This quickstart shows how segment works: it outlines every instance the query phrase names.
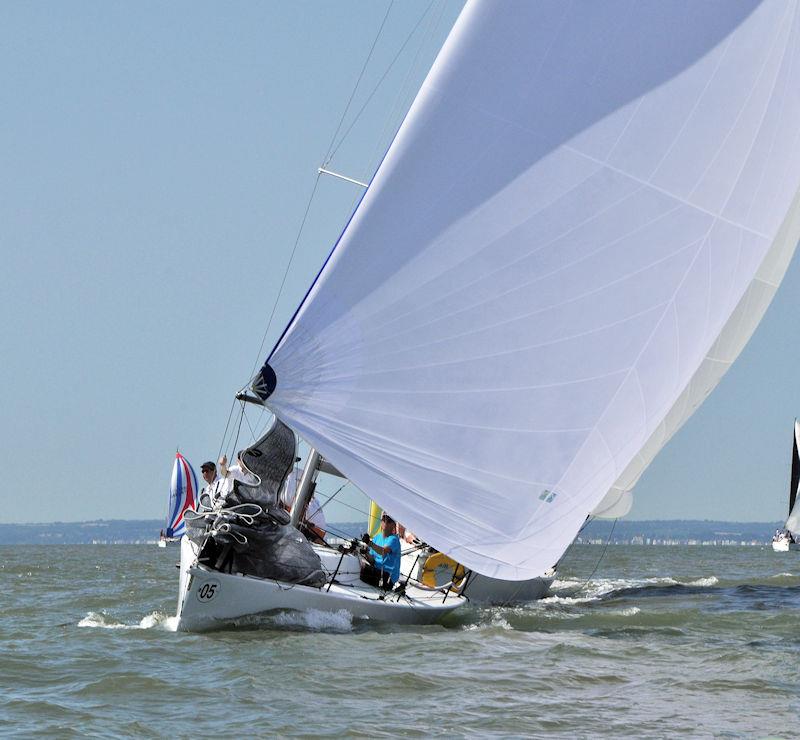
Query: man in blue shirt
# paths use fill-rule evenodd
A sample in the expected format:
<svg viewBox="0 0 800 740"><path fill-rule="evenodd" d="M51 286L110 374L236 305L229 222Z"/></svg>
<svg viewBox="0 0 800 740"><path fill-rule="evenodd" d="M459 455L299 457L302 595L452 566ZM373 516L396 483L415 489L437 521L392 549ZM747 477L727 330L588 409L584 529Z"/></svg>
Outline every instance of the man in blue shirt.
<svg viewBox="0 0 800 740"><path fill-rule="evenodd" d="M380 574L379 583L374 585L380 585L385 588L389 588L400 578L401 544L396 532L396 522L384 512L381 518L381 532L371 540L367 534L364 539L370 547L367 557L370 562Z"/></svg>

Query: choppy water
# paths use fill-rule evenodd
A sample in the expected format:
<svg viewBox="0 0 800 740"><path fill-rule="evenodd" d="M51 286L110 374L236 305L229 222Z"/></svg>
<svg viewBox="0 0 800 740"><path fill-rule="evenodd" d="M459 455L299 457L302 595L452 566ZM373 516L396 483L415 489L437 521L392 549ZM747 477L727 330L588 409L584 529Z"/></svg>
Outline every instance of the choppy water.
<svg viewBox="0 0 800 740"><path fill-rule="evenodd" d="M178 550L143 546L29 546L0 549L0 733L43 736L175 736L307 734L538 736L675 736L792 737L800 716L800 554L740 547L610 547L591 581L602 547L574 546L561 569L554 597L524 607L470 609L441 626L404 628L355 624L344 614L305 613L277 615L248 630L193 635L173 632Z"/></svg>

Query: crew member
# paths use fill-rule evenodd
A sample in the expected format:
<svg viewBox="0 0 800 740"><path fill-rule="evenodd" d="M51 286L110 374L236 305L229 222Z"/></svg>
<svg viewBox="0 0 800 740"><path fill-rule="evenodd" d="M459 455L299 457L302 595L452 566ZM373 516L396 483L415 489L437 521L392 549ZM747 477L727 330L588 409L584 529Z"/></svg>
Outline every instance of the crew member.
<svg viewBox="0 0 800 740"><path fill-rule="evenodd" d="M211 507L212 495L212 491L215 490L218 479L216 465L212 461L207 461L201 464L201 474L206 483L201 492L198 501L198 510ZM206 501L204 502L204 497L208 497Z"/></svg>
<svg viewBox="0 0 800 740"><path fill-rule="evenodd" d="M227 456L223 455L219 460L219 469L220 475L204 489L203 493L208 493L210 500L210 504L213 509L220 509L226 506L229 495L233 492L236 481L249 486L257 486L260 482L259 477L247 469L242 459L242 451L237 454L237 462L228 468ZM204 479L209 481L204 472Z"/></svg>
<svg viewBox="0 0 800 740"><path fill-rule="evenodd" d="M366 533L363 538L370 548L367 557L368 564L378 572L378 583L373 585L379 585L384 588L389 588L398 581L400 576L401 548L400 541L396 533L396 522L384 512L381 517L381 532L372 538ZM361 577L369 583L371 574L367 568L365 573Z"/></svg>

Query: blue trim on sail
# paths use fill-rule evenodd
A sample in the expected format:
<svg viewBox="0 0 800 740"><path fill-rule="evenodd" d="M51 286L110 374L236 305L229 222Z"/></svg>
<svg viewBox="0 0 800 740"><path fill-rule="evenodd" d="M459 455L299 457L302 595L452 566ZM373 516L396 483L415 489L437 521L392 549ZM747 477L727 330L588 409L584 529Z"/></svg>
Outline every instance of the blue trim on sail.
<svg viewBox="0 0 800 740"><path fill-rule="evenodd" d="M267 365L281 342L294 322L304 304L339 245L374 181L406 120L419 94L419 89L417 94L403 117L370 180L367 187L359 200L319 271L309 287L306 293L269 354L264 364ZM431 67L432 68L438 58L438 54Z"/></svg>
<svg viewBox="0 0 800 740"><path fill-rule="evenodd" d="M340 243L342 238L359 208L368 190L371 185L375 175L373 177L359 200L331 250L323 263L321 267L285 328L273 347L264 364L266 366L280 343L293 323L321 275Z"/></svg>

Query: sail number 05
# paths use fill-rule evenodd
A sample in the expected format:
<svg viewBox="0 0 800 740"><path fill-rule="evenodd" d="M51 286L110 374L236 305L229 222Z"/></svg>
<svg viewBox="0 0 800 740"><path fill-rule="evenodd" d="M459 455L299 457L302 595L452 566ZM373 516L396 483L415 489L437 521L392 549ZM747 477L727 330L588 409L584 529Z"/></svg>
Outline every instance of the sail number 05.
<svg viewBox="0 0 800 740"><path fill-rule="evenodd" d="M209 602L220 592L220 583L217 581L209 581L202 584L198 589L196 593L197 599L201 602Z"/></svg>

